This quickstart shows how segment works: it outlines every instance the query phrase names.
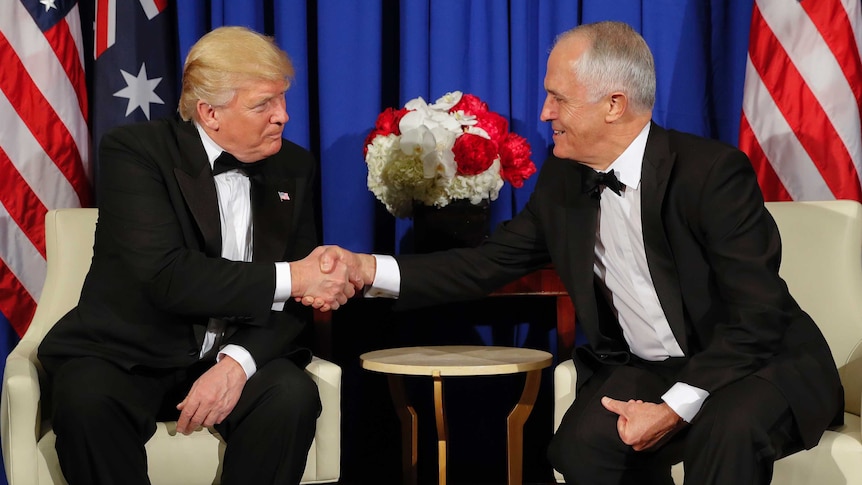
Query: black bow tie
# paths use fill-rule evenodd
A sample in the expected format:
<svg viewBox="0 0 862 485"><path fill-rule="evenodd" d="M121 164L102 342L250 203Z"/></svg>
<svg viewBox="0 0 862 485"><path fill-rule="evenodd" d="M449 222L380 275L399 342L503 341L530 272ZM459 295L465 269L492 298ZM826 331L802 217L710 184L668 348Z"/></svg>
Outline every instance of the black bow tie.
<svg viewBox="0 0 862 485"><path fill-rule="evenodd" d="M583 179L583 192L591 194L591 196L598 199L601 194L600 187L604 186L608 188L618 195L621 195L621 191L623 186L617 178L613 171L605 173L589 169Z"/></svg>
<svg viewBox="0 0 862 485"><path fill-rule="evenodd" d="M248 163L241 162L228 152L224 151L215 159L213 167L213 176L218 175L232 169L238 169L242 171L251 178L255 175L257 175L267 159L256 162Z"/></svg>

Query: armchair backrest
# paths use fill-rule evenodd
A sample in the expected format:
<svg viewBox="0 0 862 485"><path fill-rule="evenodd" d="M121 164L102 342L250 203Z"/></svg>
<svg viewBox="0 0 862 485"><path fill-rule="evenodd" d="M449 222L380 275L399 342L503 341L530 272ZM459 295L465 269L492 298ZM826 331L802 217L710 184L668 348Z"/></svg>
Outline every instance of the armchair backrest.
<svg viewBox="0 0 862 485"><path fill-rule="evenodd" d="M33 344L25 347L34 352L39 343L51 327L66 313L78 303L82 287L92 259L95 229L98 216L98 208L62 208L48 211L45 218L45 232L47 263L46 277L36 311L29 327L22 339L22 343L27 342Z"/></svg>
<svg viewBox="0 0 862 485"><path fill-rule="evenodd" d="M836 364L842 372L842 381L845 385L847 411L858 415L860 411L859 379L844 379L847 372L862 365L862 204L855 201L837 200L812 202L772 202L765 204L778 225L782 241L782 257L780 273L787 283L791 293L798 303L813 318L829 343Z"/></svg>

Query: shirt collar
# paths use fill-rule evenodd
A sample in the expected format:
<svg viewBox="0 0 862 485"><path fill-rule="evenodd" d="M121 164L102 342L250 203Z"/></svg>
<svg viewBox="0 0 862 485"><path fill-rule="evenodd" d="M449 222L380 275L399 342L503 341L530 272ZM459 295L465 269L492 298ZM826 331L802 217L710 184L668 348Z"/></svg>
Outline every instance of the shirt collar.
<svg viewBox="0 0 862 485"><path fill-rule="evenodd" d="M197 130L201 140L211 168L213 167L215 159L224 151L219 145L215 143L205 131L200 124L195 121L193 123Z"/></svg>
<svg viewBox="0 0 862 485"><path fill-rule="evenodd" d="M637 136L619 157L609 166L607 171L615 170L615 174L622 184L633 189L638 189L641 180L642 164L649 132L652 122L648 122Z"/></svg>

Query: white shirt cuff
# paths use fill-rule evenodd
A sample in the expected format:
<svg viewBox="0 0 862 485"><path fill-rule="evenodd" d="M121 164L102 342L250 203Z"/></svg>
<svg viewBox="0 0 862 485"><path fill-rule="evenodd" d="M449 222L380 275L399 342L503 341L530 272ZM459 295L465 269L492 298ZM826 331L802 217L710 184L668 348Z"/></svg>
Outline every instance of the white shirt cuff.
<svg viewBox="0 0 862 485"><path fill-rule="evenodd" d="M678 381L662 397L663 401L686 422L690 423L698 412L709 395L707 391L701 389Z"/></svg>
<svg viewBox="0 0 862 485"><path fill-rule="evenodd" d="M397 262L394 257L387 255L375 255L376 263L376 271L373 284L365 289L364 296L370 298L382 297L385 298L397 298L400 293L400 270Z"/></svg>
<svg viewBox="0 0 862 485"><path fill-rule="evenodd" d="M226 355L232 358L239 363L245 372L248 381L256 372L256 364L250 353L243 347L233 344L228 344L221 349L217 356L217 362L220 362L222 358Z"/></svg>
<svg viewBox="0 0 862 485"><path fill-rule="evenodd" d="M272 308L273 311L283 311L284 306L286 301L290 299L292 290L292 282L289 263L287 262L277 262L275 263L276 282Z"/></svg>

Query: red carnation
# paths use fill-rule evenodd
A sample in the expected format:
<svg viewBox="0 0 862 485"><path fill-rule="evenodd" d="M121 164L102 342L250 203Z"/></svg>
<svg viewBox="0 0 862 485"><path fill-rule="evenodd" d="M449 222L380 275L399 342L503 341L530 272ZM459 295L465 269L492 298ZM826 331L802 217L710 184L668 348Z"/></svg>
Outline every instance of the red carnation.
<svg viewBox="0 0 862 485"><path fill-rule="evenodd" d="M453 151L457 168L457 173L461 175L476 175L485 171L490 167L497 155L495 143L481 136L468 133L464 133L456 139L453 147Z"/></svg>
<svg viewBox="0 0 862 485"><path fill-rule="evenodd" d="M391 134L400 135L399 123L403 116L410 110L403 108L396 110L390 107L379 114L376 120L374 129L367 135L363 148L363 153L367 155L367 147L377 135L387 136Z"/></svg>
<svg viewBox="0 0 862 485"><path fill-rule="evenodd" d="M479 98L470 94L463 94L458 103L449 110L450 114L460 110L467 114L477 115L489 111L487 104Z"/></svg>
<svg viewBox="0 0 862 485"><path fill-rule="evenodd" d="M482 129L486 131L494 143L499 146L503 143L508 131L508 121L502 116L495 112L489 111L476 116L477 118L477 122L474 126Z"/></svg>
<svg viewBox="0 0 862 485"><path fill-rule="evenodd" d="M529 143L522 137L513 133L508 133L503 143L500 148L501 166L501 177L505 180L511 183L514 187L519 188L523 186L524 181L537 171L535 165L530 159L531 151Z"/></svg>

